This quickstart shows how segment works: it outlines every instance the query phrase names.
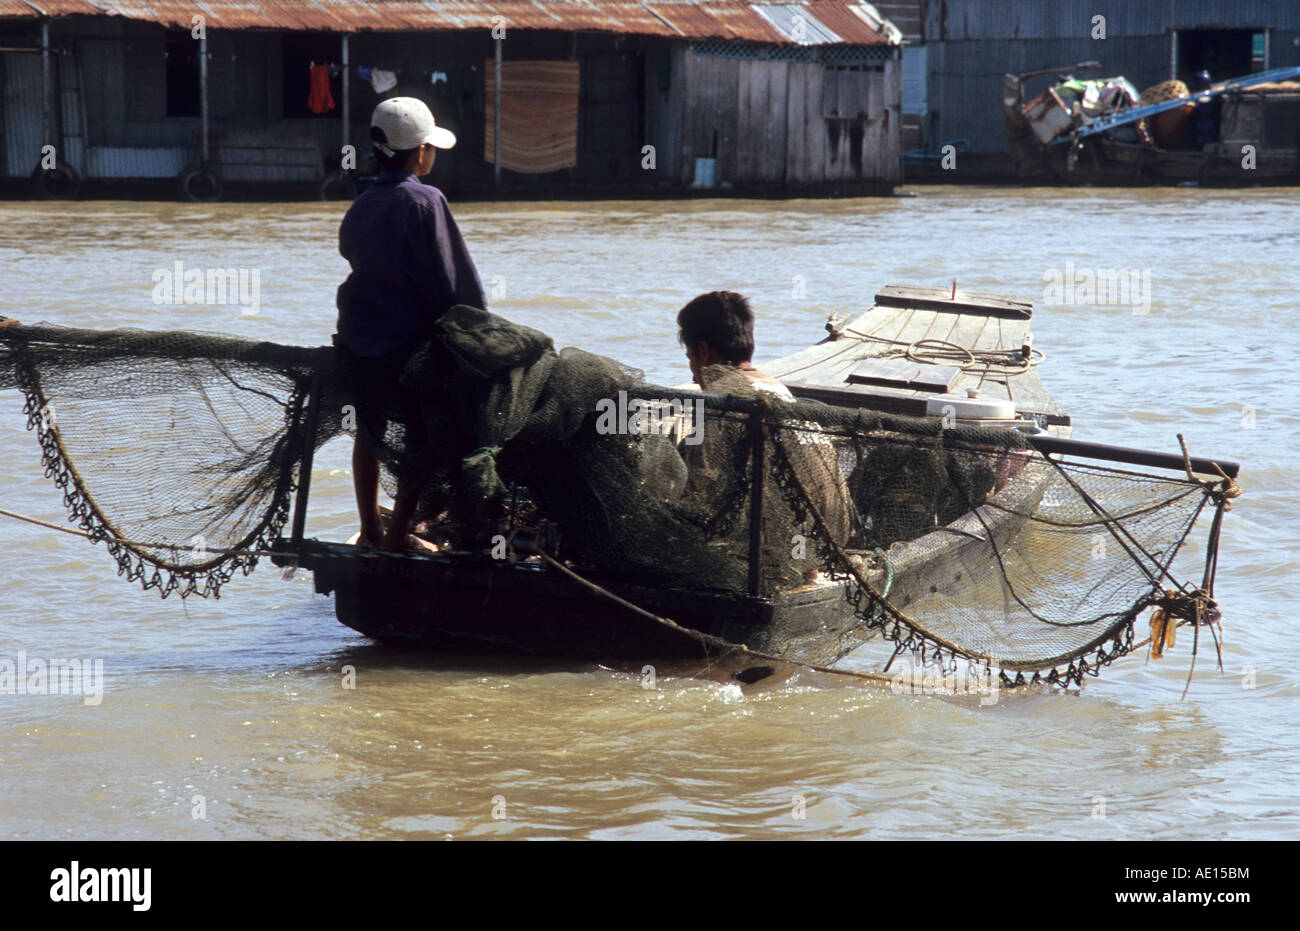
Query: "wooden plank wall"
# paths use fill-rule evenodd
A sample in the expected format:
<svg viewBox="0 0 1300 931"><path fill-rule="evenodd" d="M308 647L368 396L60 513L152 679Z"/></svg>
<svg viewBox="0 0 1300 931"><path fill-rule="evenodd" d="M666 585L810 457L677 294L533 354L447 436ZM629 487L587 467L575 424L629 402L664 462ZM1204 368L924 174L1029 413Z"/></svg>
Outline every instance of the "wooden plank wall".
<svg viewBox="0 0 1300 931"><path fill-rule="evenodd" d="M686 102L683 111L683 183L690 184L693 179L695 158L717 157L717 175L719 180L738 178L740 169L737 159L740 72L741 60L729 58L698 56L688 52L685 58Z"/></svg>
<svg viewBox="0 0 1300 931"><path fill-rule="evenodd" d="M795 191L877 186L882 189L901 183L901 71L896 60L865 70L830 69L821 62L777 61L700 56L688 51L685 57L687 92L683 115L682 158L678 176L684 186L693 181L695 157L713 157L716 137L717 179L736 186Z"/></svg>
<svg viewBox="0 0 1300 931"><path fill-rule="evenodd" d="M657 182L667 185L682 183L682 141L684 96L684 60L685 50L681 43L666 42L650 42L644 56L646 97L646 141L656 146L656 167L654 175ZM658 57L665 54L669 57L668 91L662 91L658 85L659 75L656 69Z"/></svg>
<svg viewBox="0 0 1300 931"><path fill-rule="evenodd" d="M788 103L788 63L745 60L739 62L737 157L736 178L755 183L780 185L785 182L787 125L790 114Z"/></svg>

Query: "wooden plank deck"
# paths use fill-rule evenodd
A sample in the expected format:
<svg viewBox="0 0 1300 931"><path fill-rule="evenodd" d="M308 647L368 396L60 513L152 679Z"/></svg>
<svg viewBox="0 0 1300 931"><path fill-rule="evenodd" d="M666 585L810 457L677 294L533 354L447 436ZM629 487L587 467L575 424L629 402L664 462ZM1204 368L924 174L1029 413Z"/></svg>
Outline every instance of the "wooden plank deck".
<svg viewBox="0 0 1300 931"><path fill-rule="evenodd" d="M1014 300L999 295L941 288L890 285L875 296L875 305L880 306L901 306L961 313L976 313L983 315L1028 320L1032 314L1032 303Z"/></svg>
<svg viewBox="0 0 1300 931"><path fill-rule="evenodd" d="M905 360L908 347L931 352L942 351L948 342L972 351L1020 355L1031 342L1030 321L1033 305L1000 296L958 291L954 301L950 290L889 286L876 296L876 303L840 333L804 350L760 365L760 369L790 385L795 393L831 401L840 393L843 401L869 407L875 399L881 408L901 412L918 409L916 402L935 397L935 390L901 385L852 383L850 374L868 360ZM977 366L962 372L951 382L949 393L965 396L967 389L976 389L980 397L1013 401L1018 412L1046 417L1049 424L1068 425L1069 419L1040 382L1036 368L1017 373L1014 369ZM934 368L961 365L962 359L934 356ZM931 340L941 342L917 347L918 343Z"/></svg>

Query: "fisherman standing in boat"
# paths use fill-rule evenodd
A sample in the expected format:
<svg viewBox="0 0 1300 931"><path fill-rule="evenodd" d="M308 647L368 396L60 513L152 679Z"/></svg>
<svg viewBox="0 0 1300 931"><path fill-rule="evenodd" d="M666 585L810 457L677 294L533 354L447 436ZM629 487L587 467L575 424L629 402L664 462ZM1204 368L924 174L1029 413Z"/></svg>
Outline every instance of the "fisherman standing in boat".
<svg viewBox="0 0 1300 931"><path fill-rule="evenodd" d="M391 411L402 411L405 431L401 446L415 448L422 421L398 381L410 357L427 338L435 321L454 305L487 308L479 275L441 191L418 180L432 171L437 149L451 149L457 140L452 132L437 125L428 107L417 98L397 97L382 101L374 111L370 132L379 173L376 183L351 205L339 230L339 250L353 270L337 291L338 331L334 337L340 369L356 409L357 434L352 457L355 490L361 525L359 544L405 550L408 531L421 491L417 480L399 470L396 498L388 531L384 534L378 504L379 470L378 449L383 445Z"/></svg>

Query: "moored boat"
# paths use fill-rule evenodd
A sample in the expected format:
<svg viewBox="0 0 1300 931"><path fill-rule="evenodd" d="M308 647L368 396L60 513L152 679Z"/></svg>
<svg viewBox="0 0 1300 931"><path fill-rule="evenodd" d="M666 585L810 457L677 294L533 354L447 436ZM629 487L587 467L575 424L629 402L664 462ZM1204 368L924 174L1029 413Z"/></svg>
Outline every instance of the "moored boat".
<svg viewBox="0 0 1300 931"><path fill-rule="evenodd" d="M1148 89L1139 97L1123 77L1091 82L1061 74L1055 84L1026 101L1026 80L1063 70L1048 69L1005 76L1003 89L1004 131L1016 175L1024 181L1116 185L1197 183L1223 186L1294 183L1300 176L1300 152L1295 133L1300 96L1300 67L1289 67L1239 77L1192 91L1180 81L1168 81ZM1073 66L1077 69L1100 68L1096 61Z"/></svg>

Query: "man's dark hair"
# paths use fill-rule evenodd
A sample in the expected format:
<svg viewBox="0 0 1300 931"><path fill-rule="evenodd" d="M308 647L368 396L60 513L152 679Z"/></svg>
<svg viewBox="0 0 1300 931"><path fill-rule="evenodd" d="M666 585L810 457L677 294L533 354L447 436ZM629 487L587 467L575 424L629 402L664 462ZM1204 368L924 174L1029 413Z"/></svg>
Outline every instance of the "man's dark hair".
<svg viewBox="0 0 1300 931"><path fill-rule="evenodd" d="M373 144L373 154L380 170L404 170L411 158L418 149L397 150L391 156L386 154L379 148L379 144L387 145L387 138L383 130L376 126L372 126L369 130Z"/></svg>
<svg viewBox="0 0 1300 931"><path fill-rule="evenodd" d="M681 309L677 317L679 341L691 351L701 342L705 342L725 361L732 364L751 361L754 351L753 314L746 298L736 292L717 291L697 296Z"/></svg>

